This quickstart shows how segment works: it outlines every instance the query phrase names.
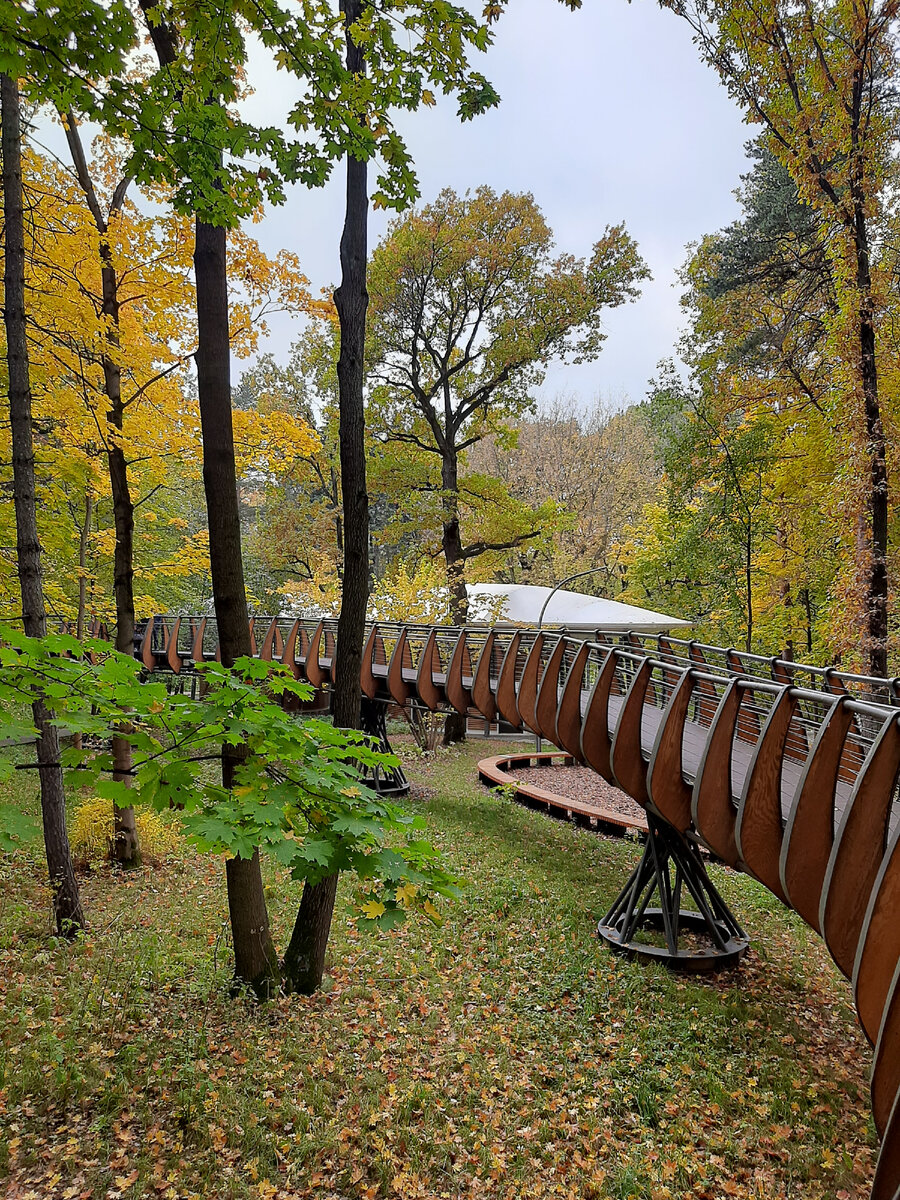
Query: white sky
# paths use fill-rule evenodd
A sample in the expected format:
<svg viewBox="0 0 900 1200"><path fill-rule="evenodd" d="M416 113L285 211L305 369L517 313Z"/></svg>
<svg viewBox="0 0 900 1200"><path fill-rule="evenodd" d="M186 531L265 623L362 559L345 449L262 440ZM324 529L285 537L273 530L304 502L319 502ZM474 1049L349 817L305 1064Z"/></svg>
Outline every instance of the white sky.
<svg viewBox="0 0 900 1200"><path fill-rule="evenodd" d="M607 314L608 339L597 362L552 368L543 389L548 396L562 390L578 393L585 402L595 395L641 400L658 361L673 352L680 324L676 271L686 258L686 244L733 221L738 211L733 191L747 165L743 145L752 134L712 71L700 61L685 24L646 0L585 0L585 8L574 13L553 0L511 0L509 12L495 28L495 45L477 64L502 95L499 109L465 124L458 123L452 101L404 118L401 124L417 166L424 203L446 185L460 192L486 182L496 190L531 191L549 221L559 250L585 256L606 224L624 221L654 275L639 301ZM272 211L252 230L268 253L285 247L296 252L315 290L335 283L339 275L338 249L343 213L343 170L339 166L330 185L318 191L293 188L284 207ZM251 81L258 90L245 109L249 118L273 124L281 121L295 87L287 76L252 70ZM289 317L274 318L266 350L283 360L297 327ZM372 247L381 236L390 215L373 211L369 228Z"/></svg>

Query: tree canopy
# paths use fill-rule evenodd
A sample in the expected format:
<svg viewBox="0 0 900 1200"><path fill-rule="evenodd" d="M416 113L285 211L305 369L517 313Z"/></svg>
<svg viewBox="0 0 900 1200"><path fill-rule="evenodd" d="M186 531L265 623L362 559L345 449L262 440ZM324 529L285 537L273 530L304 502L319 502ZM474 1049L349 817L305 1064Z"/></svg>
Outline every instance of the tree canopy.
<svg viewBox="0 0 900 1200"><path fill-rule="evenodd" d="M603 230L588 259L553 254L553 235L533 197L481 188L461 198L447 188L434 202L396 221L372 257L368 280L371 302L369 346L370 418L374 436L388 449L393 444L404 448L382 460L388 472L393 465L406 476L403 486L440 497L441 540L455 621L464 619L466 608L464 569L466 562L485 553L505 550L539 534L541 522L552 517L547 506L535 514L502 498L495 481L473 475L461 480L465 452L489 435L503 435L509 423L530 407L550 361L582 361L598 354L604 339L602 313L635 297L647 271L635 244L620 224ZM482 514L483 534L465 537L460 529L462 503ZM410 470L420 474L417 484L408 479Z"/></svg>

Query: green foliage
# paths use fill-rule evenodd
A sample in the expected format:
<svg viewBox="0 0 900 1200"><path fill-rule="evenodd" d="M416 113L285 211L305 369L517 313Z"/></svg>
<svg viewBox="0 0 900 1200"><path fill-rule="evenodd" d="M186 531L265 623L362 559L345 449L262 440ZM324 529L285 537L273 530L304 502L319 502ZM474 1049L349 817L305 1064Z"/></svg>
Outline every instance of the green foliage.
<svg viewBox="0 0 900 1200"><path fill-rule="evenodd" d="M669 365L657 383L646 408L665 473L662 498L646 507L642 519L632 531L628 596L638 601L656 599L728 641L753 650L756 590L764 585L761 550L776 534L770 471L777 444L772 426L765 413L750 415L741 407L724 411L703 390L685 385Z"/></svg>
<svg viewBox="0 0 900 1200"><path fill-rule="evenodd" d="M112 754L69 748L62 753L69 786L88 788L98 796L122 805L145 803L162 812L177 807L185 836L203 851L249 858L257 848L291 871L294 880L316 882L336 872L353 872L360 882L360 905L369 922L387 928L413 910L438 918L433 896L455 896L457 888L431 846L420 838L421 822L360 783L359 770L397 763L395 758L375 750L363 734L339 730L323 719L296 719L276 702L282 698L308 699L312 689L281 666L250 658L239 659L232 671L215 662L200 668L202 700L167 690L165 680L142 681L139 663L99 642L80 643L64 635L36 641L6 628L0 653L0 739L23 702L41 691L60 725L93 738L127 737L134 756L131 786L112 779ZM234 747L241 761L231 790L217 782L208 766L224 746Z"/></svg>
<svg viewBox="0 0 900 1200"><path fill-rule="evenodd" d="M826 521L814 552L836 564L828 590L827 643L843 664L885 674L890 640L889 582L895 550L891 545L892 439L896 339L893 333L896 293L894 253L890 248L897 191L896 127L898 114L896 12L894 3L848 4L838 0L795 6L775 0L661 0L689 24L697 47L752 122L761 125L770 165L760 193L771 219L765 223L751 207L746 225L757 227L758 247L746 242L739 262L729 256L727 235L720 265L727 291L706 293L726 319L717 339L745 356L755 342L776 373L758 371L757 398L795 408L799 436L789 455L813 465L830 459L834 471L822 489L789 488L805 511L824 510ZM770 278L753 292L745 269L761 255ZM782 570L792 607L798 597L789 570ZM811 603L805 623L808 649L813 646ZM782 226L781 245L772 244L770 227ZM750 306L736 301L739 294L754 296ZM748 327L739 341L734 335L743 320ZM793 181L796 195L791 198L785 175ZM772 158L783 168L781 179L771 165ZM797 550L787 548L785 568ZM717 248L705 243L700 254Z"/></svg>
<svg viewBox="0 0 900 1200"><path fill-rule="evenodd" d="M564 517L553 498L536 502L516 496L503 480L471 468L466 453L488 437L508 445L516 439L509 425L532 407L534 393L552 360L581 362L597 356L603 341L602 313L634 297L648 273L634 242L621 225L605 228L587 258L553 254L553 235L531 194L495 193L486 185L461 197L447 188L430 204L395 221L372 256L367 279L370 298L367 350L370 390L368 416L373 442L372 479L394 502L394 512L382 536L410 556L409 536L414 530L430 552L444 549L455 620L461 619L462 571L471 579L495 576L509 549L546 538Z"/></svg>
<svg viewBox="0 0 900 1200"><path fill-rule="evenodd" d="M433 410L443 410L445 384L453 407L453 434L485 436L494 426L530 407L533 388L541 382L547 364L554 358L579 362L595 357L603 341L602 312L635 297L649 273L633 241L621 225L605 228L587 260L568 255L552 256L553 235L531 194L497 193L485 186L461 198L447 188L432 203L395 222L372 256L369 272L371 334L368 352L385 411L386 432L435 453ZM431 427L417 437L415 429L405 430L401 415L410 409Z"/></svg>
<svg viewBox="0 0 900 1200"><path fill-rule="evenodd" d="M36 821L28 814L24 813L14 805L6 804L0 804L0 852L12 852L20 848L22 844L35 839L39 836L40 831Z"/></svg>
<svg viewBox="0 0 900 1200"><path fill-rule="evenodd" d="M268 0L198 0L142 4L150 28L174 50L174 62L135 74L133 56L142 47L132 11L125 3L25 3L15 0L0 13L0 68L28 83L30 99L90 116L133 149L127 169L140 184L164 184L171 189L175 208L213 224L230 226L265 202L283 203L287 181L318 187L328 179L334 163L346 155L380 162L374 203L402 209L418 195L418 185L407 146L392 122L391 110L412 110L435 101L430 87L457 96L459 118L466 120L498 103L499 96L483 75L469 66L468 53L485 51L491 39L487 26L461 6L417 0L395 0L383 5L366 5L351 34L366 56L366 75L357 76L343 65L345 32L342 13L325 0L307 0L295 7ZM238 115L251 31L267 50L272 68L290 73L303 83L302 96L285 116L291 132L250 124Z"/></svg>

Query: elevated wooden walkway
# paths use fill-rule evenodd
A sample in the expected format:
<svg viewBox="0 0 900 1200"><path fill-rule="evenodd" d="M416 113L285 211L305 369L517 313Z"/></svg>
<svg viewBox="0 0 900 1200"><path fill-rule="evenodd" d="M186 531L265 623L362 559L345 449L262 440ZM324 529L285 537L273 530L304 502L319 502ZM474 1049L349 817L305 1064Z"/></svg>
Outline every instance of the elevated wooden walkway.
<svg viewBox="0 0 900 1200"><path fill-rule="evenodd" d="M536 630L437 627L380 623L368 628L360 682L365 697L477 713L533 731L632 796L647 812L649 830L646 857L600 925L600 934L619 949L641 949L634 932L655 914L667 943L653 952L674 961L685 955L678 942L686 919L701 913L712 953L733 960L745 946L741 929L710 886L697 847L759 880L821 935L839 968L851 981L860 1022L874 1049L871 1104L882 1144L872 1196L876 1200L897 1200L900 1195L900 814L897 783L900 770L900 687L897 680L880 680L671 639L599 633L589 642ZM254 654L279 660L323 694L331 680L337 622L308 623L275 616L253 621ZM150 621L138 653L146 669L180 672L216 656L215 621L207 618L160 616ZM696 908L681 909L681 895L690 892ZM660 908L648 907L654 892L660 897Z"/></svg>

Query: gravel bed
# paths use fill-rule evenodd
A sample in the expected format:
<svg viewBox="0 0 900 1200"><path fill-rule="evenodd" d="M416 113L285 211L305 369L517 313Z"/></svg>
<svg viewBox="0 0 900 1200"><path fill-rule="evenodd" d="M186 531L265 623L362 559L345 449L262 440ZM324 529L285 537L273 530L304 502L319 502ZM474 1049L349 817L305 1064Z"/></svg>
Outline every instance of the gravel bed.
<svg viewBox="0 0 900 1200"><path fill-rule="evenodd" d="M643 821L646 815L642 807L620 790L613 787L591 769L580 765L552 765L544 767L519 768L507 767L507 773L519 782L532 785L573 800L618 814L633 820Z"/></svg>

